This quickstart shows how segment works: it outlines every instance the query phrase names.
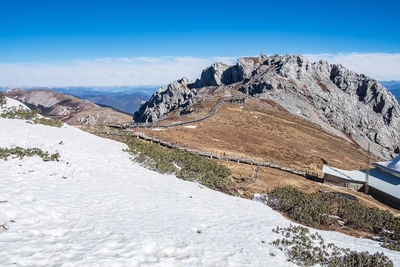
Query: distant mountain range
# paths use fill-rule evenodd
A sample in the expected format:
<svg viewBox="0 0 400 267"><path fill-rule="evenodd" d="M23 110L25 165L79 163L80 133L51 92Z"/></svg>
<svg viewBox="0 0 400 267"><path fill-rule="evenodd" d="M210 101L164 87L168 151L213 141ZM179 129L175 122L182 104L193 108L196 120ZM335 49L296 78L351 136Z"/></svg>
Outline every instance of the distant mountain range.
<svg viewBox="0 0 400 267"><path fill-rule="evenodd" d="M129 114L133 114L137 110L138 110L141 104L149 99L151 95L141 92L126 93L124 92L98 92L94 91L92 92L88 91L84 91L80 92L78 91L73 93L69 92L65 92L66 94L70 94L82 99L104 106L108 106Z"/></svg>
<svg viewBox="0 0 400 267"><path fill-rule="evenodd" d="M390 92L391 90L392 94L394 94L398 101L400 102L400 81L381 81L381 84L387 88Z"/></svg>
<svg viewBox="0 0 400 267"><path fill-rule="evenodd" d="M120 111L133 115L134 112L138 110L142 103L146 101L151 97L149 95L141 93L135 93L129 94L117 93L119 94L97 95L93 94L85 95L74 95L81 98L100 105L112 107Z"/></svg>
<svg viewBox="0 0 400 267"><path fill-rule="evenodd" d="M143 101L147 101L151 95L159 86L150 86L146 87L136 86L118 86L114 87L108 86L99 86L97 87L27 87L22 88L27 91L39 89L46 89L70 95L75 96L81 99L88 100L93 103L103 106L107 106L132 115L140 106ZM6 90L11 88L3 88L0 89Z"/></svg>
<svg viewBox="0 0 400 267"><path fill-rule="evenodd" d="M57 118L69 124L78 125L86 125L90 126L111 124L129 122L132 120L132 116L118 111L109 107L102 107L87 100L83 100L74 96L57 92L51 90L45 89L26 90L20 89L14 89L12 90L7 90L5 93L7 97L15 99L23 103L32 109L36 109L40 111L40 114L50 117Z"/></svg>

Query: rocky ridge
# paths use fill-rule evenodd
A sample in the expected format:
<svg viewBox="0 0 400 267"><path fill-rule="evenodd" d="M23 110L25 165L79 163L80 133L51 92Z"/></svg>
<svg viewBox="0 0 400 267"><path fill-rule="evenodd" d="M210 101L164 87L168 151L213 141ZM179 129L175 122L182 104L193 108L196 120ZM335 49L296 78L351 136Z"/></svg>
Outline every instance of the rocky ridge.
<svg viewBox="0 0 400 267"><path fill-rule="evenodd" d="M134 117L136 121L144 122L161 120L170 111L201 101L210 96L209 91L234 89L254 97L272 100L285 108L290 112L318 124L325 130L357 144L366 149L369 143L374 154L383 158L391 158L400 152L400 107L395 97L377 81L362 74L358 74L347 69L341 65L331 64L325 61L311 62L299 55L273 55L269 56L262 54L258 57L247 57L239 58L236 65L231 66L221 63L215 63L203 71L200 79L192 83L186 78L172 83L159 89L148 102L142 105Z"/></svg>
<svg viewBox="0 0 400 267"><path fill-rule="evenodd" d="M69 124L94 126L95 125L105 125L113 123L120 123L127 122L133 118L126 114L117 111L111 108L101 107L86 100L83 100L76 97L44 89L32 90L13 89L5 92L6 96L17 100L25 104L32 109L38 109L42 115L57 118Z"/></svg>
<svg viewBox="0 0 400 267"><path fill-rule="evenodd" d="M137 121L152 122L157 121L169 112L177 108L193 103L193 97L197 94L195 90L190 90L189 85L193 83L187 78L183 78L173 82L166 86L164 86L159 89L152 95L151 99L141 106L138 111L134 115L134 120Z"/></svg>

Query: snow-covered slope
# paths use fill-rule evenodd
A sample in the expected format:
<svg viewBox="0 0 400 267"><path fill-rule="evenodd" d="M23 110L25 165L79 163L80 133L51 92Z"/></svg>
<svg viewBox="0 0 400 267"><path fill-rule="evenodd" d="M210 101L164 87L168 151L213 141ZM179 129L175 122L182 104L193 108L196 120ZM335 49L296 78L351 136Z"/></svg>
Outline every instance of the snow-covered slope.
<svg viewBox="0 0 400 267"><path fill-rule="evenodd" d="M6 97L6 105L5 103L4 107L0 107L0 113L1 113L6 110L13 107L17 108L21 107L19 108L26 109L30 109L27 106L17 100L16 100Z"/></svg>
<svg viewBox="0 0 400 267"><path fill-rule="evenodd" d="M270 231L277 226L287 226L291 223L281 215L261 203L226 195L203 187L195 183L180 180L171 175L162 175L146 169L131 161L128 154L122 151L126 145L114 141L97 137L70 126L60 128L29 124L20 120L0 119L0 148L15 145L26 147L38 147L52 153L59 151L61 158L60 162L44 162L38 157L19 159L0 160L0 224L9 229L0 228L0 265L35 266L73 265L86 266L132 266L143 265L172 266L273 266L290 266L284 254L269 243L279 237ZM383 251L399 266L400 254L381 248L378 243L369 240L350 237L339 233L320 231L327 242L333 242L341 246L357 250Z"/></svg>

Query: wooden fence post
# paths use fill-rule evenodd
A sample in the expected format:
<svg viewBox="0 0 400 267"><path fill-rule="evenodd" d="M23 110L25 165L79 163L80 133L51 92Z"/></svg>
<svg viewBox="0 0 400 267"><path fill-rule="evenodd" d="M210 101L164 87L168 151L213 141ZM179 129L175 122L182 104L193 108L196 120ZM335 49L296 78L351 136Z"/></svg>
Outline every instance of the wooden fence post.
<svg viewBox="0 0 400 267"><path fill-rule="evenodd" d="M255 182L253 183L256 183L258 176L258 170L259 170L258 166L255 167L256 169Z"/></svg>

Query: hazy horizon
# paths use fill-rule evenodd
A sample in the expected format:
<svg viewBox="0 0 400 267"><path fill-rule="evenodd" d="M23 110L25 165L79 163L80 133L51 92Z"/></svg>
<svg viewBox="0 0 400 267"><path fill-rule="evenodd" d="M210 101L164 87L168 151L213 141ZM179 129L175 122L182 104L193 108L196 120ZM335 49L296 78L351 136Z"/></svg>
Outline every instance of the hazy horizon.
<svg viewBox="0 0 400 267"><path fill-rule="evenodd" d="M266 54L302 54L313 61L323 59L333 63L339 63L353 71L365 74L377 80L400 80L400 29L397 16L400 5L397 1L387 1L383 4L373 1L336 1L334 5L315 0L278 2L248 0L245 5L239 0L190 2L184 1L128 1L124 0L48 1L43 0L31 1L22 0L2 2L2 15L0 37L0 86L16 87L119 86L152 86L163 85L186 76L193 80L199 77L202 69L218 61L233 65L238 57L259 55L262 51Z"/></svg>
<svg viewBox="0 0 400 267"><path fill-rule="evenodd" d="M222 62L230 65L234 65L238 57L217 58L172 57L142 58L111 58L97 59L90 61L73 61L59 65L55 63L39 64L34 63L26 64L0 64L0 87L15 88L48 87L121 87L125 86L136 87L155 87L165 85L175 80L186 77L194 81L199 78L202 70L216 62ZM311 61L326 60L332 64L341 64L353 71L364 74L380 81L395 81L400 80L400 54L393 54L371 53L367 54L353 53L339 53L337 54L308 54L302 55Z"/></svg>

